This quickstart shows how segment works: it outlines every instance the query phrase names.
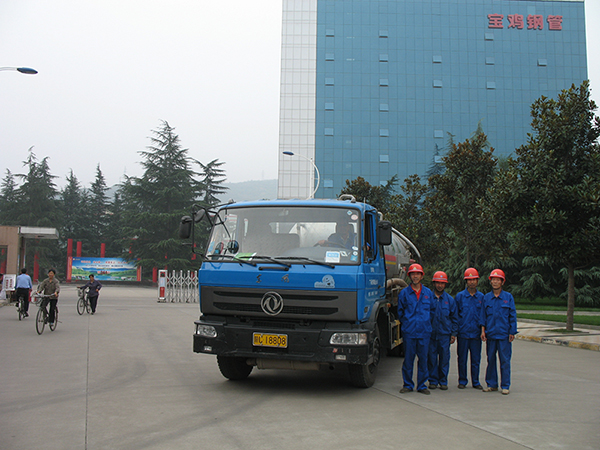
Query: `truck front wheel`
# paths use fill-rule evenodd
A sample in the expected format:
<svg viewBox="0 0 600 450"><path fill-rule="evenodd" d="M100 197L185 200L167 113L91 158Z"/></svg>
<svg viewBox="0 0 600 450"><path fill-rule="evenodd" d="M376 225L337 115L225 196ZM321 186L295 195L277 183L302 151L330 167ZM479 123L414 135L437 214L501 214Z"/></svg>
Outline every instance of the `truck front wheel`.
<svg viewBox="0 0 600 450"><path fill-rule="evenodd" d="M353 364L349 365L349 372L351 381L354 386L364 388L370 387L375 383L378 368L381 357L381 350L382 352L380 337L379 328L377 326L373 343L373 360L371 364L363 365Z"/></svg>
<svg viewBox="0 0 600 450"><path fill-rule="evenodd" d="M217 356L217 360L220 371L224 377L230 380L240 380L245 379L249 376L253 369L253 366L247 364L245 358L222 356Z"/></svg>

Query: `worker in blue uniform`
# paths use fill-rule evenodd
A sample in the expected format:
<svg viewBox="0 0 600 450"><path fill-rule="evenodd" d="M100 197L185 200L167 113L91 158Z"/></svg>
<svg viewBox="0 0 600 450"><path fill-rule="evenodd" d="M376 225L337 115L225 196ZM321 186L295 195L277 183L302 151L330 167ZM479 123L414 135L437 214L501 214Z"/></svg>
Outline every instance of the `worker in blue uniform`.
<svg viewBox="0 0 600 450"><path fill-rule="evenodd" d="M455 297L457 308L459 325L458 327L457 348L459 380L458 389L465 389L468 383L468 376L467 365L470 355L470 371L472 387L481 390L483 389L479 380L482 344L481 337L481 330L479 325L481 310L484 294L477 289L479 278L478 271L474 268L467 268L464 274L464 278L466 283L466 289L458 293Z"/></svg>
<svg viewBox="0 0 600 450"><path fill-rule="evenodd" d="M497 357L500 363L501 382L500 386L502 394L508 395L511 381L511 367L512 343L517 333L517 320L515 304L513 296L502 289L506 279L503 271L499 269L494 269L489 276L492 291L484 296L481 312L481 338L486 344L487 363L486 376L487 388L483 389L484 392L498 391Z"/></svg>
<svg viewBox="0 0 600 450"><path fill-rule="evenodd" d="M450 346L455 342L458 330L458 319L456 301L445 290L448 280L447 274L442 271L437 271L433 277L433 301L435 310L432 317L432 332L430 338L428 360L429 384L429 389L435 389L439 386L441 390L448 390L448 375L450 363Z"/></svg>
<svg viewBox="0 0 600 450"><path fill-rule="evenodd" d="M413 371L415 357L418 357L417 391L427 395L431 394L426 385L428 378L427 358L431 331L431 315L434 307L432 291L421 284L424 274L422 266L418 264L413 264L409 267L408 275L411 280L411 284L398 293L398 315L401 326L405 351L405 355L402 368L403 386L399 393L406 393L414 390Z"/></svg>

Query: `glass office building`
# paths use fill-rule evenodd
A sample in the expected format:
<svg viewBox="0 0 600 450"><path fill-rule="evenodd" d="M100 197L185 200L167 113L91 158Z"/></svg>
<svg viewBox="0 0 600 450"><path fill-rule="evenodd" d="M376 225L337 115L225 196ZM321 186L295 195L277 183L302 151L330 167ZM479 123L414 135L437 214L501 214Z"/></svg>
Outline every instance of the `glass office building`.
<svg viewBox="0 0 600 450"><path fill-rule="evenodd" d="M507 155L526 142L531 123L530 106L539 96L556 97L560 91L587 78L584 1L578 0L283 0L283 16L278 194L281 199L311 197L318 178L317 198L335 198L347 181L361 176L373 185L384 184L396 174L401 182L413 173L423 177L446 152L450 135L456 144L469 138L480 124L497 155Z"/></svg>

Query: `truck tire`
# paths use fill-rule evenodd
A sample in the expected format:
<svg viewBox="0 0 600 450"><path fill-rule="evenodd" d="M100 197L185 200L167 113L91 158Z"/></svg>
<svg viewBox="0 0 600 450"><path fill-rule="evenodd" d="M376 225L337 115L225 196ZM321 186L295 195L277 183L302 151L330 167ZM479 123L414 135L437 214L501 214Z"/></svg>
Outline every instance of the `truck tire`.
<svg viewBox="0 0 600 450"><path fill-rule="evenodd" d="M222 356L217 356L218 367L223 376L231 380L242 380L247 378L253 370L253 366L247 364L245 358Z"/></svg>
<svg viewBox="0 0 600 450"><path fill-rule="evenodd" d="M378 326L375 331L375 337L373 343L373 363L366 365L350 364L348 368L351 381L355 387L366 388L373 386L376 379L378 367L382 356L382 349L379 328Z"/></svg>

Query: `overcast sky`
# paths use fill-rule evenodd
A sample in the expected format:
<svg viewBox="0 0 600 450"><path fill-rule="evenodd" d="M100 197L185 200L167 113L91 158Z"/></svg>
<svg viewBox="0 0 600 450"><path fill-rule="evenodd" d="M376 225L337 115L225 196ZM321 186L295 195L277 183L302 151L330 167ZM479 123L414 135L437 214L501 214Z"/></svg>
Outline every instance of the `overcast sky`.
<svg viewBox="0 0 600 450"><path fill-rule="evenodd" d="M63 187L70 168L85 188L93 181L98 163L109 186L121 181L124 174L137 177L142 174L139 151L150 145L149 136L165 120L175 128L183 147L190 149L190 156L205 163L215 159L224 160L228 182L277 178L278 129L282 0L51 0L0 0L0 67L32 67L40 72L33 76L7 71L0 72L0 179L4 179L7 169L16 174L26 171L22 164L30 147L40 160L47 156L58 186ZM592 51L600 44L600 0L586 0L588 71L594 99L600 104L600 63Z"/></svg>

